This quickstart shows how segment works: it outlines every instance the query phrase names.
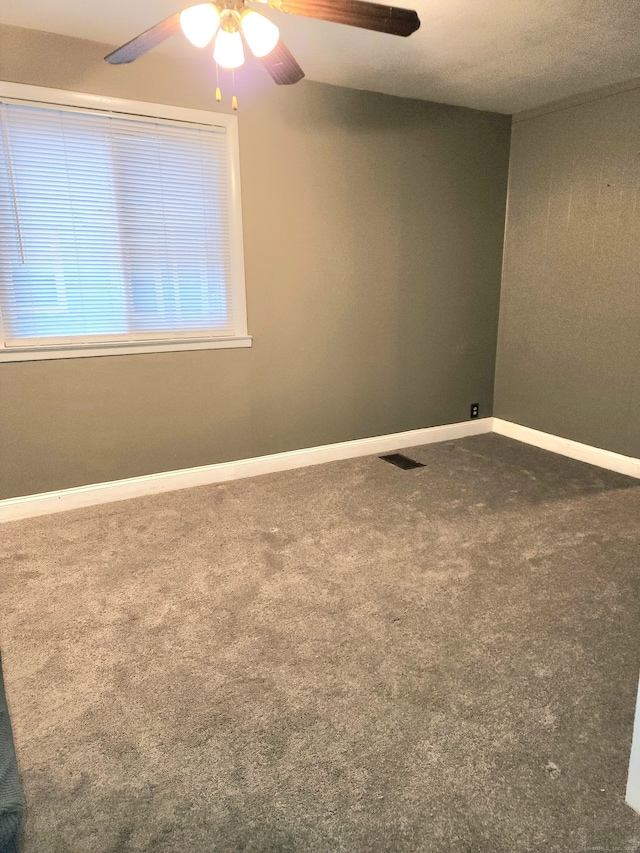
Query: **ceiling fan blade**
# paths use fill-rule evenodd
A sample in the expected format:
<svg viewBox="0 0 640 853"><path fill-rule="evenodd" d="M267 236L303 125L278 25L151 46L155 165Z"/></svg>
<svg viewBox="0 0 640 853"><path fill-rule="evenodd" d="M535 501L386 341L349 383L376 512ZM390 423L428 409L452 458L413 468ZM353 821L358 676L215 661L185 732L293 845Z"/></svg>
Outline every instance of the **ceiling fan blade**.
<svg viewBox="0 0 640 853"><path fill-rule="evenodd" d="M280 39L275 48L266 56L261 58L261 61L268 72L275 82L280 85L287 85L296 83L304 77L304 72L282 40Z"/></svg>
<svg viewBox="0 0 640 853"><path fill-rule="evenodd" d="M180 13L178 12L155 25L106 56L105 60L111 64L118 65L132 62L180 30Z"/></svg>
<svg viewBox="0 0 640 853"><path fill-rule="evenodd" d="M410 35L420 27L420 20L416 12L412 10L360 0L276 0L273 7L288 13L387 33L405 37Z"/></svg>

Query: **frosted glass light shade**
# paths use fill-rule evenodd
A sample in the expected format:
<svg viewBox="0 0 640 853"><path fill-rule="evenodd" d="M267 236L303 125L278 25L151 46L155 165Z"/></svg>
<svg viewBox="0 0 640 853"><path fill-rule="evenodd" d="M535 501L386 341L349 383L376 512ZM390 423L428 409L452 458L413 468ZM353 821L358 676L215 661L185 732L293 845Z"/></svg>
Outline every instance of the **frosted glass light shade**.
<svg viewBox="0 0 640 853"><path fill-rule="evenodd" d="M253 54L258 58L263 57L270 53L275 47L279 39L279 28L264 16L252 10L245 10L242 14L241 23L242 31Z"/></svg>
<svg viewBox="0 0 640 853"><path fill-rule="evenodd" d="M216 7L211 3L204 3L187 8L180 13L180 23L184 34L191 43L197 47L202 48L210 43L219 27L220 21L220 15Z"/></svg>
<svg viewBox="0 0 640 853"><path fill-rule="evenodd" d="M218 65L228 69L234 69L240 67L244 62L244 50L240 31L232 32L228 32L221 29L217 35L214 48L214 58Z"/></svg>

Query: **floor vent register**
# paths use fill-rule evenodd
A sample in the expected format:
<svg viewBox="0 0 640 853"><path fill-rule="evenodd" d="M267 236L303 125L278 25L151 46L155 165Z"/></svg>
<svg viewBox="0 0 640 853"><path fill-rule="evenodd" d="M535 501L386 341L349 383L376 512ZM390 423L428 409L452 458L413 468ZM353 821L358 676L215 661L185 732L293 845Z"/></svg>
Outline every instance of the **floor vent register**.
<svg viewBox="0 0 640 853"><path fill-rule="evenodd" d="M424 467L426 466L422 463L418 462L400 453L391 454L380 456L379 458L403 470L409 470Z"/></svg>

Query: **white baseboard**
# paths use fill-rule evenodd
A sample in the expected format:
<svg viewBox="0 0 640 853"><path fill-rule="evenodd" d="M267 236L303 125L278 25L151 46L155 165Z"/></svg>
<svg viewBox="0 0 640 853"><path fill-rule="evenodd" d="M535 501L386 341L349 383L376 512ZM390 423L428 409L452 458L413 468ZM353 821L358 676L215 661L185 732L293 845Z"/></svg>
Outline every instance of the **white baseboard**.
<svg viewBox="0 0 640 853"><path fill-rule="evenodd" d="M627 456L543 432L494 417L492 427L493 432L564 456L636 478L640 478L640 459Z"/></svg>
<svg viewBox="0 0 640 853"><path fill-rule="evenodd" d="M493 432L566 456L636 478L640 478L640 460L542 432L498 418L487 418L356 440L229 462L155 474L20 497L0 500L0 523L202 485L206 485L361 456L391 452L409 447L423 445Z"/></svg>
<svg viewBox="0 0 640 853"><path fill-rule="evenodd" d="M9 499L0 500L0 522L12 521L201 485L206 485L350 458L396 451L409 447L434 443L491 432L492 418L457 423L356 440L229 462L143 476Z"/></svg>

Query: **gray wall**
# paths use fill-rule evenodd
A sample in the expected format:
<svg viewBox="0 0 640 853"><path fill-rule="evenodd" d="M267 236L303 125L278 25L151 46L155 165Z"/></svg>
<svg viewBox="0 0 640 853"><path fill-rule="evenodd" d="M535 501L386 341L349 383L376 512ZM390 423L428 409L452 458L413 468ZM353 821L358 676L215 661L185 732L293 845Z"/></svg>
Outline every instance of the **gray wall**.
<svg viewBox="0 0 640 853"><path fill-rule="evenodd" d="M524 425L631 456L640 458L640 88L513 123L499 340L495 392L495 415Z"/></svg>
<svg viewBox="0 0 640 853"><path fill-rule="evenodd" d="M471 402L479 401L482 416L491 415L510 128L510 120L504 116L303 82L293 87L276 87L258 66L241 87L239 119L249 326L254 348L0 364L0 498L466 420ZM101 60L107 48L94 43L13 28L0 28L0 77L6 80L205 109L212 108L213 69L152 54L130 66L112 68Z"/></svg>

